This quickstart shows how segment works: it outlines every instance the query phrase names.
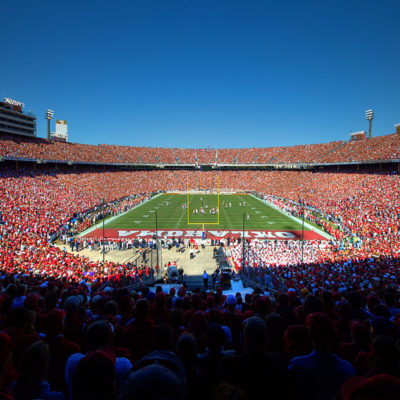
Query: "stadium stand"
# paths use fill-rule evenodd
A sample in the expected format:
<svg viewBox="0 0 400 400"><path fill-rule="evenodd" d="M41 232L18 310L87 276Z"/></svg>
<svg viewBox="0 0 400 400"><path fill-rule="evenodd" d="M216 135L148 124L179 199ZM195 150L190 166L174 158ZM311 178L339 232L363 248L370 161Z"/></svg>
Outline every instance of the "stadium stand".
<svg viewBox="0 0 400 400"><path fill-rule="evenodd" d="M400 135L396 134L383 136L357 141L351 141L337 149L337 151L331 153L323 159L326 162L347 162L352 161L379 160L394 159L399 158Z"/></svg>
<svg viewBox="0 0 400 400"><path fill-rule="evenodd" d="M176 158L177 164L195 164L195 150L193 149L185 149L177 148L173 150Z"/></svg>
<svg viewBox="0 0 400 400"><path fill-rule="evenodd" d="M274 159L274 163L316 163L328 153L332 152L340 146L344 142L330 142L330 143L307 145L301 145L289 147L288 146L287 151L281 153Z"/></svg>
<svg viewBox="0 0 400 400"><path fill-rule="evenodd" d="M98 145L98 146L73 143L49 142L42 139L15 137L0 135L0 156L30 159L80 162L130 164L215 164L216 160L220 164L286 164L305 163L312 164L360 162L400 159L400 135L395 134L361 140L345 142L341 141L327 143L286 147L258 148L230 149L179 149L155 148L109 145Z"/></svg>
<svg viewBox="0 0 400 400"><path fill-rule="evenodd" d="M218 164L232 164L234 161L237 155L238 155L239 149L218 149L217 152L217 160Z"/></svg>
<svg viewBox="0 0 400 400"><path fill-rule="evenodd" d="M257 163L272 163L278 154L279 154L286 149L281 147L277 148L252 148L240 150L239 155L237 159L237 163L241 164L250 163L252 164Z"/></svg>
<svg viewBox="0 0 400 400"><path fill-rule="evenodd" d="M195 151L197 162L200 164L215 164L217 155L215 149L197 149Z"/></svg>
<svg viewBox="0 0 400 400"><path fill-rule="evenodd" d="M102 145L96 146L1 136L0 155L21 160L19 167L9 160L0 165L0 399L82 399L101 394L103 398L137 398L141 392L148 398L167 398L181 399L228 398L251 399L260 398L260 392L270 399L365 399L365 393L383 399L397 399L400 392L400 353L397 345L400 337L400 176L374 167L340 173L336 172L237 170L218 171L170 170L115 170L105 164L190 163L217 163L306 163L386 160L399 158L399 134L362 141L263 149L185 150ZM217 175L221 188L252 192L291 215L302 216L329 232L333 239L323 242L272 242L253 241L247 245L246 268L242 269L242 248L237 239L224 243L238 272L258 283L263 289L245 295L235 294L224 295L221 290L187 292L184 287L167 293L138 286L133 293L126 288L133 284L141 284L154 272L151 267L95 261L54 246L52 238L62 236L70 246L78 250L93 244L90 239L71 239L71 232L84 230L102 217L102 197L105 216L118 215L159 190L185 190L186 179L215 185ZM23 159L71 161L104 164L99 166L47 165L23 162ZM107 238L107 245L116 245L112 238ZM155 375L160 385L154 385Z"/></svg>

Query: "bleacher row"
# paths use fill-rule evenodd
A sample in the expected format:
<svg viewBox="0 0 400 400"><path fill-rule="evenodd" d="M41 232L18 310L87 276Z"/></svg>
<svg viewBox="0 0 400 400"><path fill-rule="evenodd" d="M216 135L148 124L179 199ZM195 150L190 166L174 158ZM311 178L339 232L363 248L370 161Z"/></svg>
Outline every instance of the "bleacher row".
<svg viewBox="0 0 400 400"><path fill-rule="evenodd" d="M338 141L326 143L285 147L225 149L183 149L179 148L139 147L101 144L97 145L91 145L75 143L49 142L43 139L35 138L26 138L0 135L0 157L7 158L78 162L117 164L189 164L193 165L198 164L284 164L305 163L314 164L393 160L400 158L400 134L394 134L356 141Z"/></svg>

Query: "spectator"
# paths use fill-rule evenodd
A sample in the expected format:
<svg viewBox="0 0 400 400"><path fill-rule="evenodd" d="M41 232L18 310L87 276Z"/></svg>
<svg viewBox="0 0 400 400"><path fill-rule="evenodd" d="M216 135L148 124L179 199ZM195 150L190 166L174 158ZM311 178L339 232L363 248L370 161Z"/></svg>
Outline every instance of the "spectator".
<svg viewBox="0 0 400 400"><path fill-rule="evenodd" d="M21 364L18 377L12 387L13 394L16 400L24 400L37 399L39 398L45 400L63 400L64 396L63 393L51 391L50 385L46 380L46 376L49 364L49 346L44 342L40 341L31 345L22 355Z"/></svg>
<svg viewBox="0 0 400 400"><path fill-rule="evenodd" d="M87 355L97 350L102 351L109 355L113 359L115 359L114 365L115 373L115 379L117 388L118 390L124 378L131 367L131 362L127 359L123 357L116 357L114 349L112 347L113 334L112 329L109 323L105 321L100 320L93 323L88 329L86 338L87 342ZM79 353L74 353L68 359L65 368L65 378L70 396L72 396L72 385L75 373L79 363L85 356L85 354Z"/></svg>
<svg viewBox="0 0 400 400"><path fill-rule="evenodd" d="M287 389L287 381L286 364L284 359L280 354L268 352L270 339L265 321L258 317L252 317L247 320L244 330L244 354L235 355L222 359L217 372L217 377L220 382L225 382L236 385L244 391L249 399L256 399L263 393L268 394L268 399L280 399L285 398Z"/></svg>
<svg viewBox="0 0 400 400"><path fill-rule="evenodd" d="M115 359L112 354L97 349L96 351L92 352L80 360L77 366L73 377L72 386L72 393L71 398L74 400L88 400L92 399L101 400L113 400L115 395L116 388L115 379Z"/></svg>
<svg viewBox="0 0 400 400"><path fill-rule="evenodd" d="M288 368L291 380L292 398L301 399L328 399L338 395L342 384L348 379L355 375L355 370L351 364L341 359L333 353L334 339L334 327L332 323L325 314L317 312L309 315L307 319L307 323L310 333L314 351L306 356L292 358Z"/></svg>

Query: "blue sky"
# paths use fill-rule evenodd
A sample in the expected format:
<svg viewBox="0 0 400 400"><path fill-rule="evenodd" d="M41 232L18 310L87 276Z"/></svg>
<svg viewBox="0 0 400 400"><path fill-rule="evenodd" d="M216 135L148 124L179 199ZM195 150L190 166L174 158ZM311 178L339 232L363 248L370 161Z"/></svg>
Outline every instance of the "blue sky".
<svg viewBox="0 0 400 400"><path fill-rule="evenodd" d="M0 16L1 32L0 97L10 97L26 103L26 111L32 110L38 117L38 136L46 136L45 109L54 109L56 118L68 120L70 141L93 144L97 143L174 147L270 147L348 139L350 131L367 130L365 110L372 107L375 112L374 135L394 133L394 124L400 122L400 1L306 1L196 0L87 0L2 1Z"/></svg>

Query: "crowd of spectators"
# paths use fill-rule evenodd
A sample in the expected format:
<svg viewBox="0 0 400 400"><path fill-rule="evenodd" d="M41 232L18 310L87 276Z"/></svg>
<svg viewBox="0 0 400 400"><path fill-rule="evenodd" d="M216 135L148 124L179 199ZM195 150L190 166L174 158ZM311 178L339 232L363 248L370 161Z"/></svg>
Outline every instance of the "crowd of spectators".
<svg viewBox="0 0 400 400"><path fill-rule="evenodd" d="M1 272L0 331L0 398L5 399L143 399L256 399L263 397L270 399L325 399L396 400L400 392L399 365L400 313L399 294L396 287L385 281L368 288L337 290L334 285L330 290L306 285L300 289L293 288L273 294L256 290L243 296L239 293L224 295L221 290L204 292L199 289L189 292L184 286L164 292L158 286L154 292L145 287L133 292L123 288L45 279L37 276Z"/></svg>
<svg viewBox="0 0 400 400"><path fill-rule="evenodd" d="M38 166L36 170L1 168L0 173L0 337L0 398L19 399L41 398L46 399L123 398L161 398L158 389L168 398L256 399L260 392L273 399L332 399L341 392L342 399L358 398L376 392L384 399L398 398L399 379L400 189L400 179L397 174L242 171L205 172L199 171L118 171L58 170ZM321 225L333 234L332 240L324 242L311 241L304 243L252 241L246 248L247 272L257 277L271 293L254 293L242 299L240 295L223 296L221 292L201 293L152 293L146 289L132 294L124 287L142 281L151 272L149 268L92 260L55 247L50 240L54 235L82 229L99 218L104 206L106 214L123 212L158 190L185 190L187 177L193 182L215 184L218 176L221 188L254 192L287 212L298 215L305 209L310 220L318 209ZM238 269L242 263L241 247L232 245L229 249ZM156 375L163 384L153 385ZM327 217L341 223L334 226Z"/></svg>
<svg viewBox="0 0 400 400"><path fill-rule="evenodd" d="M286 147L286 151L281 153L274 159L273 163L317 163L321 161L325 155L329 154L334 151L340 146L345 144L347 142L330 142L328 143L317 144L307 145L301 145Z"/></svg>
<svg viewBox="0 0 400 400"><path fill-rule="evenodd" d="M176 161L173 150L174 149L166 148L135 147L130 146L108 145L98 145L111 154L117 159L119 159L118 163L123 163L144 164L148 163L153 164L166 163L175 165Z"/></svg>
<svg viewBox="0 0 400 400"><path fill-rule="evenodd" d="M14 171L5 168L1 173L0 202L1 222L0 226L1 242L0 264L9 268L32 269L32 264L49 265L64 257L48 241L64 229L72 231L81 231L102 218L102 198L105 205L105 216L114 215L127 210L150 194L162 190L186 190L186 179L199 186L215 187L219 178L221 188L254 191L271 203L289 213L301 217L303 209L307 220L320 226L333 237L333 245L318 249L314 255L319 257L308 260L306 251L306 260L310 262L332 261L343 262L349 257L363 259L383 256L398 257L400 253L400 226L399 176L387 174L347 174L331 173L247 171L235 172L165 171L83 172L64 172L46 169ZM70 262L74 266L83 262L75 260ZM284 264L293 264L292 259Z"/></svg>
<svg viewBox="0 0 400 400"><path fill-rule="evenodd" d="M244 260L246 266L277 268L289 265L298 265L302 263L308 264L315 263L322 263L332 256L333 249L333 245L320 241L313 241L309 240L304 242L300 241L262 240L252 240L243 248L242 243L238 244L232 243L229 249L230 254L237 269L241 268Z"/></svg>
<svg viewBox="0 0 400 400"><path fill-rule="evenodd" d="M239 153L239 149L218 149L217 152L217 162L220 164L232 164L236 161L235 160Z"/></svg>
<svg viewBox="0 0 400 400"><path fill-rule="evenodd" d="M198 164L203 164L207 163L211 164L215 164L217 160L217 154L215 149L196 149L195 152L195 157Z"/></svg>
<svg viewBox="0 0 400 400"><path fill-rule="evenodd" d="M237 158L237 163L242 164L266 163L268 164L273 163L279 154L286 151L286 147L273 147L269 148L252 148L238 149L240 150L239 154Z"/></svg>
<svg viewBox="0 0 400 400"><path fill-rule="evenodd" d="M0 156L27 159L49 160L92 163L141 164L232 164L252 164L333 163L337 163L357 161L373 161L399 159L400 155L400 135L394 134L355 141L338 141L320 144L302 145L287 147L224 149L193 149L138 147L113 145L88 145L75 143L49 142L43 139L29 138L0 135Z"/></svg>
<svg viewBox="0 0 400 400"><path fill-rule="evenodd" d="M336 151L326 154L326 156L321 158L320 162L346 162L370 160L375 161L391 159L399 159L400 155L400 136L396 133L391 135L381 136L357 141L343 142L341 146Z"/></svg>

